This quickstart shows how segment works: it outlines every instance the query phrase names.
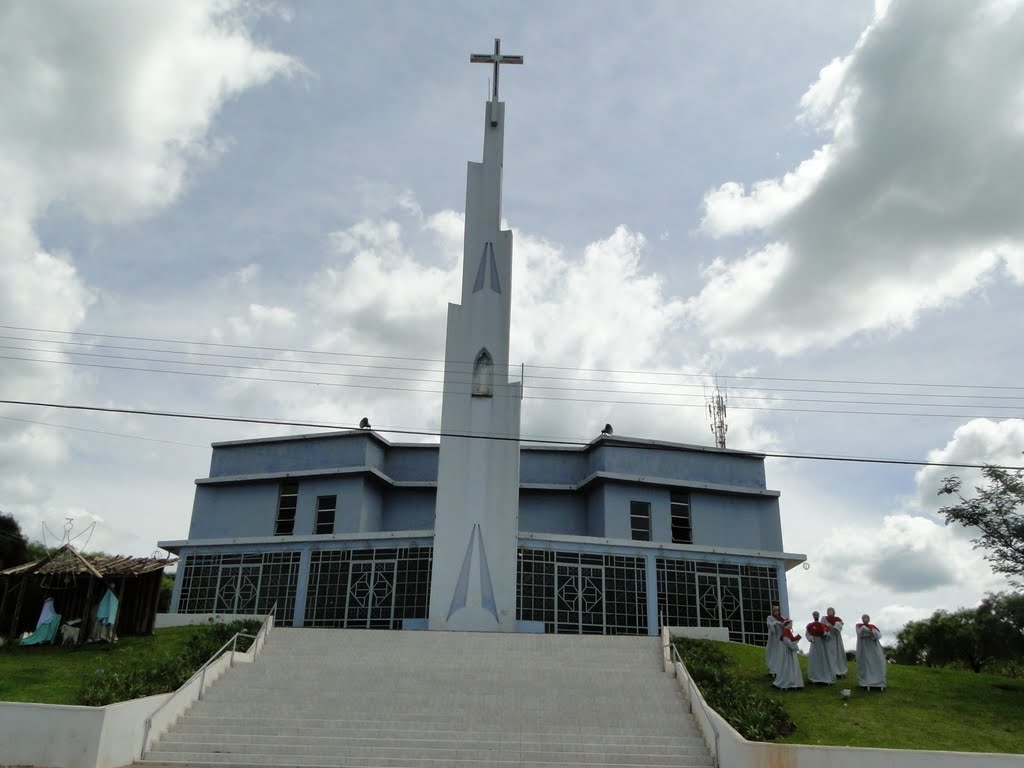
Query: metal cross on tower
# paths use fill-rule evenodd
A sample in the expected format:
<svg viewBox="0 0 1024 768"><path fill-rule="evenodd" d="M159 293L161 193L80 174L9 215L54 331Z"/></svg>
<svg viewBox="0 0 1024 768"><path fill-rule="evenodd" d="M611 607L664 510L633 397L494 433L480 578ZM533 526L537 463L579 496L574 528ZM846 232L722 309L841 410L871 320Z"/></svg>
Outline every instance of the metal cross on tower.
<svg viewBox="0 0 1024 768"><path fill-rule="evenodd" d="M493 54L471 54L470 59L471 63L493 63L494 69L492 101L498 102L498 90L499 68L499 64L524 64L524 56L519 56L501 55L500 50L500 39L496 38L494 44L494 50Z"/></svg>

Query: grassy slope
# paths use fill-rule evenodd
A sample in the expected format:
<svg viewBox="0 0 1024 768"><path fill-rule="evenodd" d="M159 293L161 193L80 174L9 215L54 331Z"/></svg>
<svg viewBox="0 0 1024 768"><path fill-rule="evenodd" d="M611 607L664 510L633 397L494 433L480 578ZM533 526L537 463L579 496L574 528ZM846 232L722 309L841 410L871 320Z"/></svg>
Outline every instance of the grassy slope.
<svg viewBox="0 0 1024 768"><path fill-rule="evenodd" d="M764 691L770 692L781 701L797 725L797 732L779 741L790 743L962 751L1024 753L1024 681L958 670L891 665L887 669L888 691L866 693L856 686L856 664L851 662L849 675L834 686L809 686L801 691L782 693L773 688L764 669L764 648L733 644L722 644L735 663L734 671ZM838 690L843 687L852 689L852 698L845 707ZM806 658L800 660L806 676Z"/></svg>
<svg viewBox="0 0 1024 768"><path fill-rule="evenodd" d="M53 646L5 647L0 653L0 701L10 701L58 704L77 704L77 691L88 676L116 660L178 654L182 651L192 627L176 627L158 630L154 637L125 637L113 646L103 643L89 644L76 651Z"/></svg>

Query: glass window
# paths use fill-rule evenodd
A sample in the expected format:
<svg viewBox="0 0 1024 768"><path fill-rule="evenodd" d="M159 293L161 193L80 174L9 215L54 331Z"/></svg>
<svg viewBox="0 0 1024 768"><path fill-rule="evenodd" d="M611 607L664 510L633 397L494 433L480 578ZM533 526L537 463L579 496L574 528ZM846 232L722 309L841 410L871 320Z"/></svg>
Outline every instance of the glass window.
<svg viewBox="0 0 1024 768"><path fill-rule="evenodd" d="M688 494L680 493L672 493L670 498L672 543L692 544L693 540L690 507L690 498Z"/></svg>
<svg viewBox="0 0 1024 768"><path fill-rule="evenodd" d="M651 506L650 502L630 501L630 510L631 534L632 540L645 541L651 541Z"/></svg>
<svg viewBox="0 0 1024 768"><path fill-rule="evenodd" d="M317 513L314 534L332 534L334 529L336 506L336 495L320 496L317 499Z"/></svg>
<svg viewBox="0 0 1024 768"><path fill-rule="evenodd" d="M294 531L295 520L297 507L298 487L298 482L289 481L280 483L278 508L274 535L292 535Z"/></svg>

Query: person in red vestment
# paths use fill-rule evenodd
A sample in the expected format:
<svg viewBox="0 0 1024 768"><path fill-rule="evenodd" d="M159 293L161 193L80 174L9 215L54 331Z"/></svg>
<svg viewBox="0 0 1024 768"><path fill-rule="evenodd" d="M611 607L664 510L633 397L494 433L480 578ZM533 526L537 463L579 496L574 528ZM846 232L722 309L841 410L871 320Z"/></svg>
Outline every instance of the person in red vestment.
<svg viewBox="0 0 1024 768"><path fill-rule="evenodd" d="M869 690L876 687L885 690L886 686L886 659L880 642L881 632L876 626L870 623L870 616L866 614L862 616L862 623L857 624L857 643L856 650L858 681L859 686Z"/></svg>
<svg viewBox="0 0 1024 768"><path fill-rule="evenodd" d="M844 623L840 617L836 616L834 608L829 607L822 621L829 625L832 642L830 647L833 667L836 677L841 678L845 677L848 672L848 664L842 634Z"/></svg>
<svg viewBox="0 0 1024 768"><path fill-rule="evenodd" d="M792 633L792 620L785 618L779 644L783 647L783 655L773 685L783 690L799 689L805 687L798 659L799 641L802 636Z"/></svg>
<svg viewBox="0 0 1024 768"><path fill-rule="evenodd" d="M829 625L820 621L820 612L814 611L812 615L814 620L806 626L807 637L810 643L810 649L808 655L808 679L811 683L830 685L835 682L835 674L832 663L831 652L831 638L829 632Z"/></svg>

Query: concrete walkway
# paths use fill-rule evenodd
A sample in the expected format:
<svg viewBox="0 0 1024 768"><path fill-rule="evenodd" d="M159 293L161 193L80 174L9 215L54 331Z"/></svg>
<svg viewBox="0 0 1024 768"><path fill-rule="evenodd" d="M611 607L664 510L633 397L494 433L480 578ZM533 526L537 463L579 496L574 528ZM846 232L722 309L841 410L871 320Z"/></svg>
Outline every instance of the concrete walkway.
<svg viewBox="0 0 1024 768"><path fill-rule="evenodd" d="M655 638L512 634L288 629L274 631L257 663L235 666L136 765L217 766L387 766L391 768L590 766L711 766L713 762L674 682L662 672L660 641Z"/></svg>

